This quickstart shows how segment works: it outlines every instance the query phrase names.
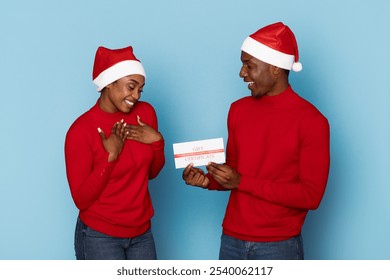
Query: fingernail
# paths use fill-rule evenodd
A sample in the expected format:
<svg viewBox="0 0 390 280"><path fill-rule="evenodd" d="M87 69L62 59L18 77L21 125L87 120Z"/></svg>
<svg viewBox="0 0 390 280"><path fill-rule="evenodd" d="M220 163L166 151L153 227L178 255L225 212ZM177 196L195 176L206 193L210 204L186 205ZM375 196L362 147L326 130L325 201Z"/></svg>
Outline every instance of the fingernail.
<svg viewBox="0 0 390 280"><path fill-rule="evenodd" d="M97 129L100 134L102 131L100 127L97 128Z"/></svg>

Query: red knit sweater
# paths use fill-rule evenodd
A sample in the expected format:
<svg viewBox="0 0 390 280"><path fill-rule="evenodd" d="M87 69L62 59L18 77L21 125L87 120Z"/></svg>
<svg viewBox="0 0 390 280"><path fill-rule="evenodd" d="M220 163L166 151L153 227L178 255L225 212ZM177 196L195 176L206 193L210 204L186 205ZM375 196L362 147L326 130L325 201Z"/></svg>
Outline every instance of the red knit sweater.
<svg viewBox="0 0 390 280"><path fill-rule="evenodd" d="M319 205L324 193L327 181L330 161L329 140L329 125L327 119L312 105L300 97L290 88L276 96L265 96L260 98L246 97L234 102L231 106L228 117L227 165L237 169L241 176L239 187L231 192L223 224L224 233L239 239L251 241L273 241L284 240L300 234L308 209L316 209ZM211 179L210 189L223 189L217 182Z"/></svg>
<svg viewBox="0 0 390 280"><path fill-rule="evenodd" d="M157 130L157 118L153 107L148 103L138 101L129 114L124 114L120 112L114 113L106 113L99 108L98 103L74 122L66 135L65 146L66 171L72 197L78 209L81 220L90 227L105 234L117 237L133 237L144 233L150 226L150 220L153 215L153 208L148 189L148 180L157 176L165 164L164 149L164 141L162 140L148 145L127 139L120 155L116 161L108 162L108 154L104 148L97 128L100 127L108 137L114 124L122 119L128 124L138 125L137 120L138 114L142 121Z"/></svg>

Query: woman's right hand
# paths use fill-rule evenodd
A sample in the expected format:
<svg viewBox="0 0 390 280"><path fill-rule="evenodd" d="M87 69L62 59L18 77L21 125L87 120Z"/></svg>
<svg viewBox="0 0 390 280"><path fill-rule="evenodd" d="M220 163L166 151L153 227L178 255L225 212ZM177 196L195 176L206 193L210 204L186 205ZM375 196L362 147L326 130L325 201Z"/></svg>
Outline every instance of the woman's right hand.
<svg viewBox="0 0 390 280"><path fill-rule="evenodd" d="M110 136L107 138L104 132L99 128L98 129L99 134L102 140L103 145L105 150L109 153L108 159L108 163L109 162L116 160L120 154L127 136L127 133L125 129L126 125L122 119L121 121L114 124L112 128Z"/></svg>

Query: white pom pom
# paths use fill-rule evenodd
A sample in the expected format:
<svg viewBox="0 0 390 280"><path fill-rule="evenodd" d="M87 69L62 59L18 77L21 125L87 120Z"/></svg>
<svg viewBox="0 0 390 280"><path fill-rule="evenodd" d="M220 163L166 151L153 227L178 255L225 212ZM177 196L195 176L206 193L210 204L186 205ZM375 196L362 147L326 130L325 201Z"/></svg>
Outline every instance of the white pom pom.
<svg viewBox="0 0 390 280"><path fill-rule="evenodd" d="M302 70L302 64L299 62L294 62L292 66L292 70L295 72L298 72Z"/></svg>
<svg viewBox="0 0 390 280"><path fill-rule="evenodd" d="M302 64L299 62L295 62L294 64L293 62L292 69L294 72L300 72L302 69Z"/></svg>

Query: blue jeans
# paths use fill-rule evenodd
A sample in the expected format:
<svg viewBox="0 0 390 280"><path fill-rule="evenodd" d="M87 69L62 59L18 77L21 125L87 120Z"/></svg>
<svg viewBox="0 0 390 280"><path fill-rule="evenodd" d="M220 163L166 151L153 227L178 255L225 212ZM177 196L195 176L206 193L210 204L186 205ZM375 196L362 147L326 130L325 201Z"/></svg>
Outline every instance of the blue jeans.
<svg viewBox="0 0 390 280"><path fill-rule="evenodd" d="M77 260L153 260L157 259L154 240L151 229L139 236L131 238L119 238L110 236L94 230L86 225L78 218L76 226L75 237L75 251Z"/></svg>
<svg viewBox="0 0 390 280"><path fill-rule="evenodd" d="M221 244L219 258L221 260L304 260L303 245L303 241L301 235L286 240L274 242L253 242L240 240L224 234L221 235Z"/></svg>

